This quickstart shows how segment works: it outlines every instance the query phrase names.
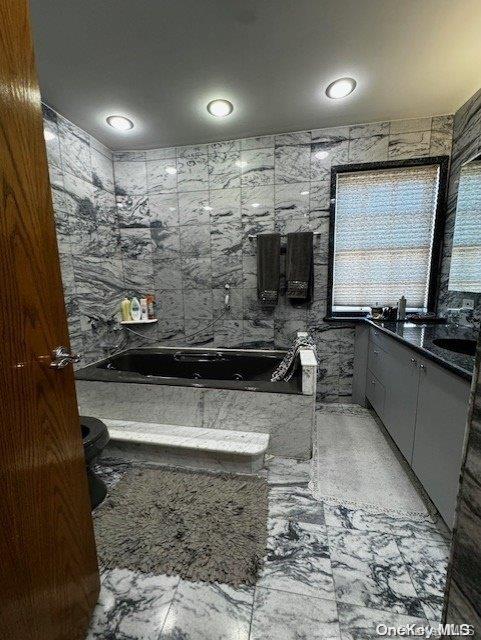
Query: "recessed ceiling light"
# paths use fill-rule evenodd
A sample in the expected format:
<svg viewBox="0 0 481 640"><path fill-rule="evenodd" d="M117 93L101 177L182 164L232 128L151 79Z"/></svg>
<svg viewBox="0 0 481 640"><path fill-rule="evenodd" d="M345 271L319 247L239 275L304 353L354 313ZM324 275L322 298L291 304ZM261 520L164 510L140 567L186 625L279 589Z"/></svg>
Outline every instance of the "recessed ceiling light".
<svg viewBox="0 0 481 640"><path fill-rule="evenodd" d="M107 123L112 127L118 130L125 131L132 129L134 126L133 122L129 119L123 116L115 115L111 115L106 118Z"/></svg>
<svg viewBox="0 0 481 640"><path fill-rule="evenodd" d="M49 141L54 139L56 136L53 132L47 129L45 129L44 132L44 137L45 141Z"/></svg>
<svg viewBox="0 0 481 640"><path fill-rule="evenodd" d="M329 84L329 85L326 89L326 94L329 98L334 99L344 98L354 91L356 87L357 83L353 78L345 77L336 80Z"/></svg>
<svg viewBox="0 0 481 640"><path fill-rule="evenodd" d="M211 211L214 209L210 206L207 205L202 208L206 211Z"/></svg>
<svg viewBox="0 0 481 640"><path fill-rule="evenodd" d="M309 195L309 191L307 190L303 191L302 192L301 190L300 195Z"/></svg>
<svg viewBox="0 0 481 640"><path fill-rule="evenodd" d="M254 208L256 208L260 207L260 203L255 202L254 204L253 202L251 206Z"/></svg>
<svg viewBox="0 0 481 640"><path fill-rule="evenodd" d="M234 108L232 103L227 100L223 99L217 99L208 103L207 108L208 112L213 116L218 117L225 117L231 114Z"/></svg>
<svg viewBox="0 0 481 640"><path fill-rule="evenodd" d="M177 173L177 169L175 167L171 166L167 166L165 170L167 174L172 175L176 174Z"/></svg>
<svg viewBox="0 0 481 640"><path fill-rule="evenodd" d="M325 151L317 151L314 155L316 159L322 160L323 159L327 158L329 154L329 152Z"/></svg>
<svg viewBox="0 0 481 640"><path fill-rule="evenodd" d="M237 167L242 168L248 165L247 161L236 161L235 164Z"/></svg>

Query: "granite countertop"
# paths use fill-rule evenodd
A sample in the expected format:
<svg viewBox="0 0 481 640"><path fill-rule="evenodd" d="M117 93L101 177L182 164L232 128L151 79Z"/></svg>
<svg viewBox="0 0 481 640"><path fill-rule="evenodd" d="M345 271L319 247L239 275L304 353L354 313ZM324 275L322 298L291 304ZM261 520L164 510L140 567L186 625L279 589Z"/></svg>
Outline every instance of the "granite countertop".
<svg viewBox="0 0 481 640"><path fill-rule="evenodd" d="M427 358L432 360L466 379L471 380L474 365L475 357L454 352L437 346L433 343L433 339L446 338L471 339L477 341L478 332L470 328L446 324L417 324L406 322L364 320L401 342L413 348Z"/></svg>

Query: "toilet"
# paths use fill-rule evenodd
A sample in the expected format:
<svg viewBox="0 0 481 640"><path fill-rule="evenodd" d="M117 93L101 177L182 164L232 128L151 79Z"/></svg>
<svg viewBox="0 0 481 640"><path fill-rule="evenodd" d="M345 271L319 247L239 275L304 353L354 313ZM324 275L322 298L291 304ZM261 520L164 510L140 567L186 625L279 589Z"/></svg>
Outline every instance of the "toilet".
<svg viewBox="0 0 481 640"><path fill-rule="evenodd" d="M93 465L98 458L109 441L109 434L106 425L100 420L96 418L87 416L80 416L80 422L84 449L91 504L92 510L96 508L104 499L107 493L107 487L104 481L97 475L93 469Z"/></svg>

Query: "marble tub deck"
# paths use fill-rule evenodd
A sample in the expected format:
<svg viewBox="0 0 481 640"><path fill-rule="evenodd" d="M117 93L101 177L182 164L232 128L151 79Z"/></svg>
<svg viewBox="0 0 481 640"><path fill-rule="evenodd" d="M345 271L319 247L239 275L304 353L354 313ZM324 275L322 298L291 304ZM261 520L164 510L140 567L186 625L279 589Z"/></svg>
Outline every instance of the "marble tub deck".
<svg viewBox="0 0 481 640"><path fill-rule="evenodd" d="M312 439L315 415L315 395L255 392L235 390L180 387L165 385L77 380L76 385L80 414L126 421L141 421L183 426L269 434L268 453L282 457L309 460L312 454Z"/></svg>
<svg viewBox="0 0 481 640"><path fill-rule="evenodd" d="M448 544L429 517L422 521L324 503L313 500L307 486L310 476L310 463L275 457L269 460L268 480L270 484L269 535L265 565L255 587L234 588L221 584L193 583L174 577L138 573L121 569L103 571L100 600L95 610L88 639L151 640L363 640L377 637L375 630L377 624L400 625L411 623L436 625L440 621ZM100 470L110 486L116 483L128 467L127 463L103 460Z"/></svg>

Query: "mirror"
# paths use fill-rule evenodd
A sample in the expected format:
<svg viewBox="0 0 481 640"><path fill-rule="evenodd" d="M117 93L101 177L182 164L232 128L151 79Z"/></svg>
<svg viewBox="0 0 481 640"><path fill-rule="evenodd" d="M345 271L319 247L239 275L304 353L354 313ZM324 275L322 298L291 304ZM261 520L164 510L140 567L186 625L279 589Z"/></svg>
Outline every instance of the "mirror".
<svg viewBox="0 0 481 640"><path fill-rule="evenodd" d="M481 156L479 155L466 163L461 168L457 202L452 254L448 289L452 291L471 292L481 292Z"/></svg>

